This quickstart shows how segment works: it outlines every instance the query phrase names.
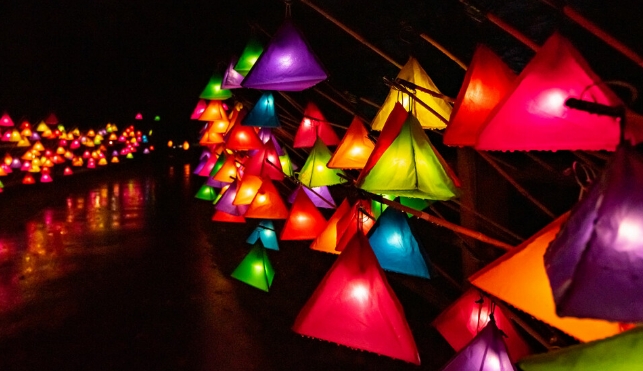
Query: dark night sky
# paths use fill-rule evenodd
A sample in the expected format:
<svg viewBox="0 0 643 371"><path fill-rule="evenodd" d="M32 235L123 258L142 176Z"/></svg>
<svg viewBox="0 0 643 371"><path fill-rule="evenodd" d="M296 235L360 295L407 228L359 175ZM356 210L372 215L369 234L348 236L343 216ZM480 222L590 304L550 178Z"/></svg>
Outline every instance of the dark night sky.
<svg viewBox="0 0 643 371"><path fill-rule="evenodd" d="M249 21L257 22L268 32L273 33L284 18L284 3L278 0L198 1L100 0L73 0L53 1L31 0L5 0L0 3L0 110L7 110L16 120L23 116L36 121L51 111L55 111L63 123L84 126L95 126L109 121L128 122L138 110L148 115L161 115L165 123L181 130L187 126L192 130L199 125L189 123L189 115L203 87L214 70L223 66L232 53L240 53L250 34ZM532 52L488 22L476 22L467 13L463 4L457 0L401 0L397 1L337 0L315 0L316 4L327 10L402 63L413 51L436 83L447 94L456 95L464 74L456 65L426 43L409 36L410 44L401 40L400 31L404 23L432 35L464 60L469 62L476 42L485 42L517 70L533 56ZM305 6L296 2L292 6L292 15L331 74L330 82L337 88L381 102L387 90L381 82L382 76L395 76L396 69ZM643 70L577 27L537 0L489 1L468 1L483 10L492 10L514 24L539 43L557 28L572 39L599 74L606 79L622 79L643 88ZM606 5L597 0L572 2L640 53L643 28L635 18L642 8L639 0L618 0ZM313 96L308 93L299 93L298 100ZM337 113L336 119L348 122L349 118ZM268 38L259 33L265 43Z"/></svg>

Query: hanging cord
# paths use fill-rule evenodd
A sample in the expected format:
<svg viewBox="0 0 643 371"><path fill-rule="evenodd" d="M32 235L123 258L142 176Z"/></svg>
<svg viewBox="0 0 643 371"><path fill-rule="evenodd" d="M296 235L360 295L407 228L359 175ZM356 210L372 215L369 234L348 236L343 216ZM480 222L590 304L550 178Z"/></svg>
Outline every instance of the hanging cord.
<svg viewBox="0 0 643 371"><path fill-rule="evenodd" d="M580 186L579 201L583 199L589 188L589 187L593 182L596 177L596 172L590 167L584 164L577 161L573 161L572 168L576 183ZM581 169L583 173L581 176L580 171Z"/></svg>

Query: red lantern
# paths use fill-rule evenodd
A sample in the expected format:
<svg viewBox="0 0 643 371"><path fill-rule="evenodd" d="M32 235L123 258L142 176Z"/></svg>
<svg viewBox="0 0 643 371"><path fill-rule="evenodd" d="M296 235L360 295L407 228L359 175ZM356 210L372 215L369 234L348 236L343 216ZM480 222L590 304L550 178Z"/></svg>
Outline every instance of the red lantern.
<svg viewBox="0 0 643 371"><path fill-rule="evenodd" d="M307 240L314 239L322 232L326 225L326 221L323 216L308 197L305 192L299 192L292 206L290 214L281 233L280 240Z"/></svg>
<svg viewBox="0 0 643 371"><path fill-rule="evenodd" d="M317 106L313 103L309 102L304 112L304 117L301 122L294 139L294 148L306 148L313 147L318 136L328 147L339 143L339 139L326 119Z"/></svg>

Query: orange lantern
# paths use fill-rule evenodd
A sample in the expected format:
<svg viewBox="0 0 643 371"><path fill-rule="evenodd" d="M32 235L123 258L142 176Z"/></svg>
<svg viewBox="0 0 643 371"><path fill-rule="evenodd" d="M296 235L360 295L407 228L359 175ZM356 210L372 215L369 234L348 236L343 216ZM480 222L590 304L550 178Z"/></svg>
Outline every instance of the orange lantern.
<svg viewBox="0 0 643 371"><path fill-rule="evenodd" d="M335 249L337 242L337 224L344 215L352 209L347 199L344 199L343 201L328 221L324 229L315 239L309 247L314 250L336 254L341 253Z"/></svg>
<svg viewBox="0 0 643 371"><path fill-rule="evenodd" d="M366 163L375 146L375 145L368 136L368 132L359 118L355 116L346 133L340 142L327 165L328 168L335 169L362 169Z"/></svg>
<svg viewBox="0 0 643 371"><path fill-rule="evenodd" d="M277 190L270 179L265 178L248 209L244 215L247 218L272 219L287 219L289 214L287 208Z"/></svg>

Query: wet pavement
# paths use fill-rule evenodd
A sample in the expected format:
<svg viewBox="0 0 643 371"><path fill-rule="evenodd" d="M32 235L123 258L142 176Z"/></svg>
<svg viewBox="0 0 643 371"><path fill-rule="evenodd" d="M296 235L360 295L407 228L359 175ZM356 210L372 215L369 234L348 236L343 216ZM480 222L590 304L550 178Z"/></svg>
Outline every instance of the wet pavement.
<svg viewBox="0 0 643 371"><path fill-rule="evenodd" d="M334 261L335 256L310 250L306 242L284 242L280 251L268 251L276 273L270 293L260 291L231 278L230 274L250 249L245 240L257 223L231 224L212 222L213 205L193 197L203 180L192 175L190 162L154 163L150 161L62 180L52 184L6 190L0 197L0 370L376 370L438 370L454 353L430 325L444 301L435 285L393 274L388 277L404 308L419 349L422 365L418 367L388 358L301 336L289 330L296 315Z"/></svg>

